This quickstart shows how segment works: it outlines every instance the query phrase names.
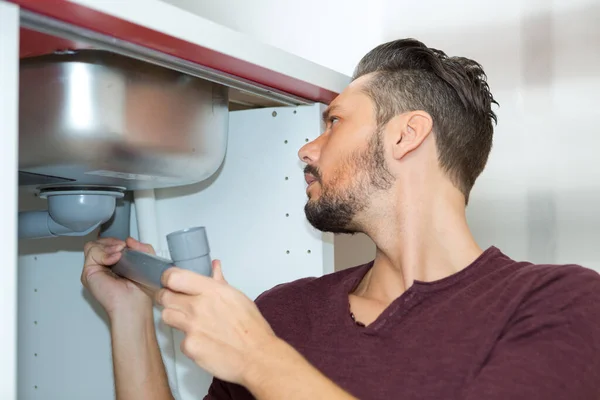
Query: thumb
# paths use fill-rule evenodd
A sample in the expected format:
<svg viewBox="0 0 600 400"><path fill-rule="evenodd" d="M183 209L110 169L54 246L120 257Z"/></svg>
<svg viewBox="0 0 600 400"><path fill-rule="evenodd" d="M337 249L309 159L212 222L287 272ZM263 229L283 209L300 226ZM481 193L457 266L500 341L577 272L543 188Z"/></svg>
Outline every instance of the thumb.
<svg viewBox="0 0 600 400"><path fill-rule="evenodd" d="M219 260L213 260L212 263L213 271L212 276L216 281L225 282L226 282L222 270L221 261Z"/></svg>
<svg viewBox="0 0 600 400"><path fill-rule="evenodd" d="M131 237L129 237L126 241L126 246L134 250L154 255L156 254L154 249L152 245L143 243Z"/></svg>

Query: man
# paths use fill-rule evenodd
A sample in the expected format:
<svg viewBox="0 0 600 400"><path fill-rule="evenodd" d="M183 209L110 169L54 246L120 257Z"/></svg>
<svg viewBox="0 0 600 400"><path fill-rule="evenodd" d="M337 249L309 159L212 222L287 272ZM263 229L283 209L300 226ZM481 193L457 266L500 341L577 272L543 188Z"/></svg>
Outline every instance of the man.
<svg viewBox="0 0 600 400"><path fill-rule="evenodd" d="M371 263L318 278L308 278L275 287L257 298L256 305L226 282L216 260L212 279L174 268L166 272L156 300L164 307L163 320L187 335L182 347L185 354L216 376L206 399L235 399L478 399L600 399L600 276L594 271L575 265L555 266L516 262L496 248L480 249L466 224L465 209L471 188L486 164L493 140L494 102L480 64L464 58L450 57L415 40L399 40L376 47L360 61L352 83L325 111L326 132L298 152L306 166L307 194L306 217L318 230L339 233L365 232L377 245L377 254ZM88 244L82 280L110 315L117 394L122 399L171 399L153 328L150 299L135 284L113 277L107 267L115 263L125 245L148 252L152 249L130 238L125 244L109 238Z"/></svg>

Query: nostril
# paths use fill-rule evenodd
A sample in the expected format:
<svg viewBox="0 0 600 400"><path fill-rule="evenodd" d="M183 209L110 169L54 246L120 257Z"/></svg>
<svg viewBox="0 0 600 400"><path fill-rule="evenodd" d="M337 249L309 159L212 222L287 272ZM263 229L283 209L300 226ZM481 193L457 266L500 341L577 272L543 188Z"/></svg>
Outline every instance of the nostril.
<svg viewBox="0 0 600 400"><path fill-rule="evenodd" d="M298 156L302 162L309 164L316 162L318 160L320 151L320 146L316 145L316 141L307 143L302 146L298 152Z"/></svg>

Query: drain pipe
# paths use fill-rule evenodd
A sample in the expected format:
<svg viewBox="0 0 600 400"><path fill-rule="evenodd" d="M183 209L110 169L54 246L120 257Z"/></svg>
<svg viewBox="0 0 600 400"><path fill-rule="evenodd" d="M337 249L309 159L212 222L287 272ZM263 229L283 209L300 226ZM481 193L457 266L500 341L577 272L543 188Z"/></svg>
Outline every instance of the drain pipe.
<svg viewBox="0 0 600 400"><path fill-rule="evenodd" d="M90 233L111 218L115 210L117 198L123 198L122 188L87 187L58 187L41 189L39 197L48 200L48 211L32 211L18 212L18 239L44 238L62 236L84 236Z"/></svg>
<svg viewBox="0 0 600 400"><path fill-rule="evenodd" d="M157 257L169 258L168 251L162 248L159 234L156 207L155 191L151 189L134 191L134 201L138 231L139 239L141 242L152 245L156 252ZM180 399L176 366L175 342L172 328L165 324L162 320L160 309L154 308L154 319L158 343L160 348L168 379L170 388L175 399Z"/></svg>
<svg viewBox="0 0 600 400"><path fill-rule="evenodd" d="M131 228L131 204L133 196L131 192L125 192L123 199L118 199L116 203L116 207L113 215L109 220L101 225L99 233L99 237L110 237L119 239L125 241L130 236Z"/></svg>

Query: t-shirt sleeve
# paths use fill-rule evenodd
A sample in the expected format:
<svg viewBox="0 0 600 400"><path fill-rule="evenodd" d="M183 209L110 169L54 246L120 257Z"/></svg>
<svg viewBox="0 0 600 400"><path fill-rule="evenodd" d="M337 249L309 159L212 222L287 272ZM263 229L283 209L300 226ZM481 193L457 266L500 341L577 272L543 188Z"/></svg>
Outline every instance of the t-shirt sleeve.
<svg viewBox="0 0 600 400"><path fill-rule="evenodd" d="M209 389L207 394L203 400L232 400L231 394L229 390L229 384L218 379L214 378Z"/></svg>
<svg viewBox="0 0 600 400"><path fill-rule="evenodd" d="M513 317L484 364L467 385L462 400L526 400L536 399L553 400L563 399L594 400L600 399L600 276L596 272L579 267L564 266L564 272L544 277Z"/></svg>

